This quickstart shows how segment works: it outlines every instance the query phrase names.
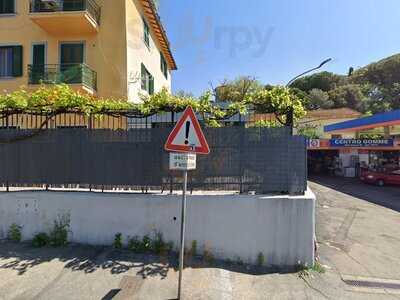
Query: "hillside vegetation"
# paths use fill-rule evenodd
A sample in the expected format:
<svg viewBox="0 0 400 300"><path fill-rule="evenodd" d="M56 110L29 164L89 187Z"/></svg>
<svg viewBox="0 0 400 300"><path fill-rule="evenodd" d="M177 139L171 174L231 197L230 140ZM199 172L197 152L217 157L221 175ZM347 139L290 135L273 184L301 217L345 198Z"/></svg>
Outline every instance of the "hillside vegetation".
<svg viewBox="0 0 400 300"><path fill-rule="evenodd" d="M377 62L356 70L350 69L348 75L340 75L329 72L323 72L304 77L294 82L292 87L298 89L305 99L305 107L310 110L322 108L326 109L333 108L348 107L367 114L387 111L395 109L400 109L400 53Z"/></svg>

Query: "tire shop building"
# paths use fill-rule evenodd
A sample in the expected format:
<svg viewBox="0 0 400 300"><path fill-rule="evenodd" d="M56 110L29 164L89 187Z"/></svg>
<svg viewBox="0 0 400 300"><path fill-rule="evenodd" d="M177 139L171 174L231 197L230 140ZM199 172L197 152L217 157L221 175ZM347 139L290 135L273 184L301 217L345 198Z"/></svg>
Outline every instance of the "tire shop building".
<svg viewBox="0 0 400 300"><path fill-rule="evenodd" d="M360 168L367 168L371 170L381 170L400 169L400 110L395 110L389 112L376 114L371 116L348 120L326 125L323 126L324 138L316 139L310 139L308 142L308 148L309 174L328 174L347 177L355 177L359 176Z"/></svg>

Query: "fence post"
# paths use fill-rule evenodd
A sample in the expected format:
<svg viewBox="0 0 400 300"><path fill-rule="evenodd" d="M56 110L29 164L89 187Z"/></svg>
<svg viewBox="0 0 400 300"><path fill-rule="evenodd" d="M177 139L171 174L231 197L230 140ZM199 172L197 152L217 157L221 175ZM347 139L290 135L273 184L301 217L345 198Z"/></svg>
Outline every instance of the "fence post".
<svg viewBox="0 0 400 300"><path fill-rule="evenodd" d="M242 148L244 144L244 131L242 126L240 125L239 127L240 133L239 159L239 164L240 182L240 186L239 190L240 194L243 194L243 176L242 153ZM239 112L239 123L241 124L241 115Z"/></svg>
<svg viewBox="0 0 400 300"><path fill-rule="evenodd" d="M88 118L88 122L89 136L91 136L92 128L93 124L92 126L92 114L89 114ZM93 191L92 190L92 185L93 184L89 183L89 192Z"/></svg>
<svg viewBox="0 0 400 300"><path fill-rule="evenodd" d="M92 128L92 114L89 114L88 119L88 127L90 131Z"/></svg>
<svg viewBox="0 0 400 300"><path fill-rule="evenodd" d="M288 127L289 131L287 135L287 146L286 151L287 151L286 155L286 159L287 179L287 190L289 195L293 195L292 186L292 179L290 170L291 168L291 160L290 162L291 156L290 157L291 147L291 143L293 142L293 138L291 130Z"/></svg>
<svg viewBox="0 0 400 300"><path fill-rule="evenodd" d="M170 173L169 177L170 185L170 194L174 193L173 192L173 176L171 176L171 173ZM174 112L171 112L171 124L173 127L174 121ZM169 172L172 172L170 171Z"/></svg>
<svg viewBox="0 0 400 300"><path fill-rule="evenodd" d="M9 116L7 112L6 121L6 127L8 131L9 123L9 118L8 120ZM9 183L7 179L6 184L6 192L9 192ZM8 179L8 175L9 175L7 171L7 177Z"/></svg>

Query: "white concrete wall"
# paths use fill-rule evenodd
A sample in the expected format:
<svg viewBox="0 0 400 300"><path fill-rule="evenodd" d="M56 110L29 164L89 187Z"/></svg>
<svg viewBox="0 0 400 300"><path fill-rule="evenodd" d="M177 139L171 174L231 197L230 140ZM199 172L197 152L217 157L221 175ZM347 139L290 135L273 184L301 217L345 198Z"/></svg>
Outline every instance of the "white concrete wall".
<svg viewBox="0 0 400 300"><path fill-rule="evenodd" d="M200 252L207 244L207 249L211 250L215 257L236 259L238 257L247 262L255 262L258 254L262 252L268 265L293 266L299 262L311 265L314 259L315 213L315 196L308 190L306 195L293 197L281 196L220 195L192 196L188 197L187 244L189 248L192 240L197 240ZM181 195L155 195L75 192L39 192L13 192L0 194L0 239L5 238L10 225L14 223L22 226L22 235L24 240L28 240L41 231L49 232L57 215L69 213L71 217L71 231L70 239L74 242L97 245L111 245L116 233L121 232L126 237L151 233L155 229L163 232L165 239L178 245L180 228L180 213Z"/></svg>

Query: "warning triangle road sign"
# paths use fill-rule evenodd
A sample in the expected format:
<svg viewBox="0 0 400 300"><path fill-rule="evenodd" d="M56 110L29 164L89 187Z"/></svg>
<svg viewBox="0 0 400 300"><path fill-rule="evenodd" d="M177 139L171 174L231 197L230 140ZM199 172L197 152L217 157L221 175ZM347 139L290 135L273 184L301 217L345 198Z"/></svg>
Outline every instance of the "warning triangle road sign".
<svg viewBox="0 0 400 300"><path fill-rule="evenodd" d="M169 136L165 145L165 150L169 151L180 152L187 152L201 154L209 154L210 150L208 144L202 131L199 123L192 108L188 107L184 112L182 116L173 129Z"/></svg>

